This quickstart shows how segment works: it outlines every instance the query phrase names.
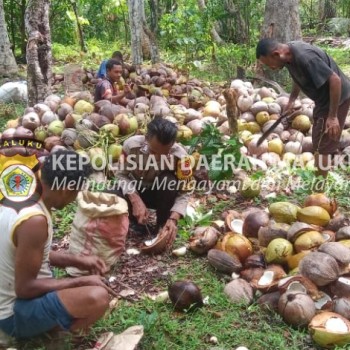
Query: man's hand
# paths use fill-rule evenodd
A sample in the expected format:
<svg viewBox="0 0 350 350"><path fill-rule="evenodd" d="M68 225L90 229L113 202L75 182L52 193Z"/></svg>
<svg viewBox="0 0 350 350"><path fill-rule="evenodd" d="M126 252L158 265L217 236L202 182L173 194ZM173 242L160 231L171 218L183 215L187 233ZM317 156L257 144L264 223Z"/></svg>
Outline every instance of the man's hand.
<svg viewBox="0 0 350 350"><path fill-rule="evenodd" d="M329 137L333 140L337 141L339 138L341 131L338 118L336 117L328 117L326 121L326 127L325 132L329 134Z"/></svg>
<svg viewBox="0 0 350 350"><path fill-rule="evenodd" d="M168 219L163 228L163 230L167 231L168 238L167 241L167 249L170 249L172 246L176 238L177 232L177 223L176 221L172 219Z"/></svg>
<svg viewBox="0 0 350 350"><path fill-rule="evenodd" d="M118 294L108 286L108 281L104 278L98 275L91 275L89 276L78 277L75 279L79 281L79 286L83 287L84 286L99 286L105 288L108 292L110 294L117 298Z"/></svg>
<svg viewBox="0 0 350 350"><path fill-rule="evenodd" d="M138 194L130 194L129 197L132 207L132 213L133 215L136 219L139 224L146 224L148 217L148 213L149 215L147 208L142 200Z"/></svg>
<svg viewBox="0 0 350 350"><path fill-rule="evenodd" d="M78 255L80 256L76 256L76 262L75 266L81 270L86 270L90 272L91 274L96 275L104 275L108 270L103 260L100 258L96 256L90 256Z"/></svg>

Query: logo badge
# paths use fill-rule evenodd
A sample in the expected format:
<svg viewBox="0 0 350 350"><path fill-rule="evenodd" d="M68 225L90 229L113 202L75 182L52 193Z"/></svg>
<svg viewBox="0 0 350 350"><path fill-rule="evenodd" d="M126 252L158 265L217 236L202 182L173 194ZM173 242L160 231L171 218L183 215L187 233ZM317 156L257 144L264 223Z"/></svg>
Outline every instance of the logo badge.
<svg viewBox="0 0 350 350"><path fill-rule="evenodd" d="M35 173L39 169L40 163L35 155L27 156L22 156L18 154L14 156L8 157L0 154L0 204L14 208L17 212L26 207L31 206L40 199L41 191L41 187Z"/></svg>

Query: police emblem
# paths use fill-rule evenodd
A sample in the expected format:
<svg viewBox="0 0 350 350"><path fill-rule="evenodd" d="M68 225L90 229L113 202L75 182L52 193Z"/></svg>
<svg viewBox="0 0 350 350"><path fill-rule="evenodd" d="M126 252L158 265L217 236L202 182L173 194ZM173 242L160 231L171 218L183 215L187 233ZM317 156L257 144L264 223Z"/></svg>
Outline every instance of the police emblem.
<svg viewBox="0 0 350 350"><path fill-rule="evenodd" d="M0 154L0 204L11 207L18 211L25 207L32 205L35 202L39 200L41 193L41 188L40 183L37 179L35 173L39 168L40 163L39 162L35 155L27 156L16 155L11 157L7 157Z"/></svg>

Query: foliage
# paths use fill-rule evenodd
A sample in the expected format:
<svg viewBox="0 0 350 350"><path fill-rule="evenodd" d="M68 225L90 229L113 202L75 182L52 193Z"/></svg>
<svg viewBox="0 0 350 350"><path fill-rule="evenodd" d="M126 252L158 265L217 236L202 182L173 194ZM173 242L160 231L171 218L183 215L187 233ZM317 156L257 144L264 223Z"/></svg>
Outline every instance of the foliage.
<svg viewBox="0 0 350 350"><path fill-rule="evenodd" d="M205 125L201 133L185 143L187 145L191 147L189 153L196 151L200 153L203 157L203 166L209 165L208 177L213 181L227 180L232 178L233 172L233 168L239 168L246 169L250 166L248 160L244 161L243 157L240 152L242 145L238 137L236 136L232 136L228 139L223 139L223 136L214 124L205 124Z"/></svg>

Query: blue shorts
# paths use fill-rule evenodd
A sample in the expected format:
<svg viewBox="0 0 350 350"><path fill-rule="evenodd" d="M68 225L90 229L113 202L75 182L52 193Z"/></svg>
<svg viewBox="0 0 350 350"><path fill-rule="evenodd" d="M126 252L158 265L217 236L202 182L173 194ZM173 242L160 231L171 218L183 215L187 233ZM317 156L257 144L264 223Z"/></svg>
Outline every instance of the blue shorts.
<svg viewBox="0 0 350 350"><path fill-rule="evenodd" d="M45 294L39 298L31 299L16 299L14 306L14 314L8 318L0 321L0 329L8 335L19 339L24 338L30 338L51 330L59 326L60 327L65 330L69 330L73 322L73 318L67 311L59 299L56 291Z"/></svg>

